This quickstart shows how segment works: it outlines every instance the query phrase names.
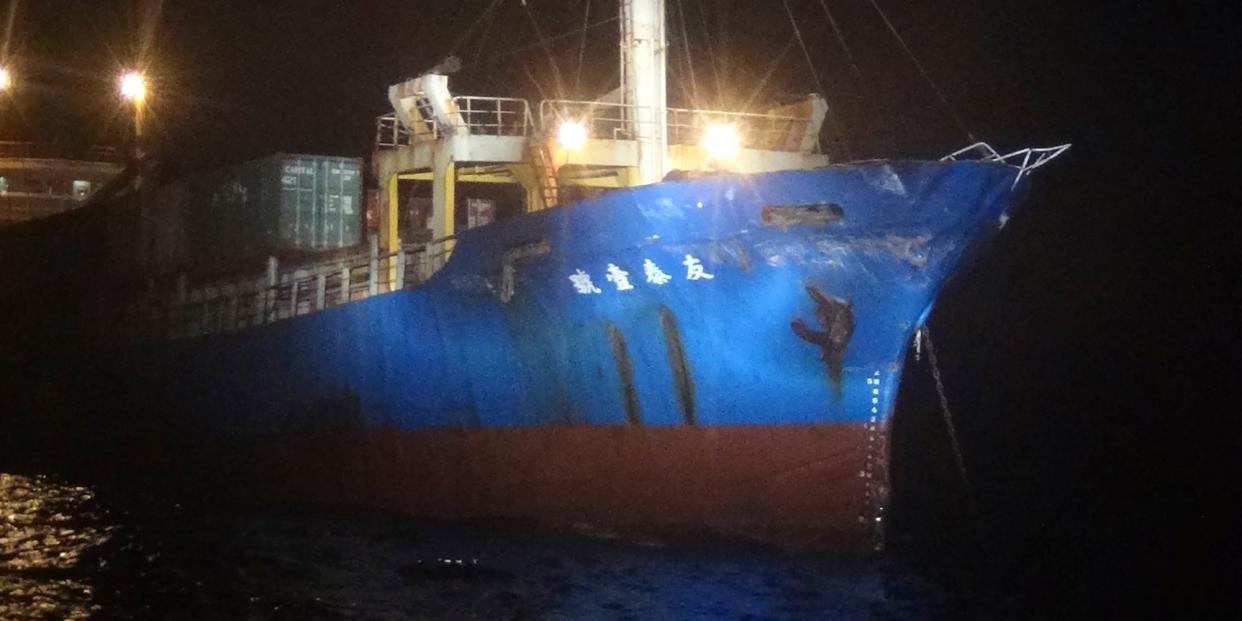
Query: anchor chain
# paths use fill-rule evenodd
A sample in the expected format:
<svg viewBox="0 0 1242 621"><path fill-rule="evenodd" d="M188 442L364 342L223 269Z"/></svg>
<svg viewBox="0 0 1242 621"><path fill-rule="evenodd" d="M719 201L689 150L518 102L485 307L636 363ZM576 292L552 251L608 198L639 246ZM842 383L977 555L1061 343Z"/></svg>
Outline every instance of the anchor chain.
<svg viewBox="0 0 1242 621"><path fill-rule="evenodd" d="M984 553L989 554L983 535L982 522L971 482L969 477L950 408L929 326L923 326L916 335L916 339L921 340L926 349L928 360L938 397L941 411L947 430L956 465L968 500L971 516L974 521L977 540ZM916 342L916 351L921 351L923 347L918 347Z"/></svg>

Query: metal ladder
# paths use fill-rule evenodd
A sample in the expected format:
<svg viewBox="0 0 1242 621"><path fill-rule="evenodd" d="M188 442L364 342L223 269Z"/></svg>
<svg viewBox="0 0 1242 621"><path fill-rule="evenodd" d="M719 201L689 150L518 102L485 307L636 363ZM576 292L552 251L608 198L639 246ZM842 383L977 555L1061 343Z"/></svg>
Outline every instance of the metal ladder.
<svg viewBox="0 0 1242 621"><path fill-rule="evenodd" d="M543 203L543 209L550 208L558 204L559 196L559 186L556 167L546 137L541 134L531 135L527 142L527 148L530 153L530 159L534 167L534 173L539 186L540 197Z"/></svg>

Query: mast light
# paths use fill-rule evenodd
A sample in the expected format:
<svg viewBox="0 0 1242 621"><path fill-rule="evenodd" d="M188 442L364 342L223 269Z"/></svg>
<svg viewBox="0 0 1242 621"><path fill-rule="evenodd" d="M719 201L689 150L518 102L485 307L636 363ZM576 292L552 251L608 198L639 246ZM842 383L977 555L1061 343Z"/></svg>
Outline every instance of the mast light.
<svg viewBox="0 0 1242 621"><path fill-rule="evenodd" d="M716 160L730 160L735 158L740 148L740 137L736 128L731 125L719 123L714 123L707 126L702 139L702 145L710 158Z"/></svg>
<svg viewBox="0 0 1242 621"><path fill-rule="evenodd" d="M558 126L557 138L558 142L563 149L570 151L574 151L579 150L585 146L588 136L587 128L581 122L575 121L564 121Z"/></svg>

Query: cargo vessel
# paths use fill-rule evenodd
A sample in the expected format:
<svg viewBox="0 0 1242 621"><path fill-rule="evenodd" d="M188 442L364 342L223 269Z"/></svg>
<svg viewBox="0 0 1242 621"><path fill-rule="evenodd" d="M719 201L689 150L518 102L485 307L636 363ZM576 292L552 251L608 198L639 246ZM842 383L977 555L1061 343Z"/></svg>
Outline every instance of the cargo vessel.
<svg viewBox="0 0 1242 621"><path fill-rule="evenodd" d="M92 318L98 331L78 335L91 362L63 379L80 402L98 404L87 417L91 432L162 468L204 457L212 476L260 495L373 505L433 517L530 519L541 523L634 531L707 531L860 551L882 548L888 485L888 434L906 352L947 278L1005 224L1033 171L1069 146L999 153L981 142L937 160L883 160L831 165L816 147L825 107L820 96L762 113L671 109L664 100L662 1L623 2L622 86L616 97L590 102L546 100L535 108L518 98L452 96L446 76L431 72L389 88L394 113L380 118L372 168L384 191L376 195L379 231L363 254L283 265L274 255L251 277L200 281L118 297L103 292L65 315ZM522 192L528 213L475 228L456 227L459 185L508 183ZM427 242L400 239L402 182L428 185ZM26 358L16 366L27 369L56 366Z"/></svg>

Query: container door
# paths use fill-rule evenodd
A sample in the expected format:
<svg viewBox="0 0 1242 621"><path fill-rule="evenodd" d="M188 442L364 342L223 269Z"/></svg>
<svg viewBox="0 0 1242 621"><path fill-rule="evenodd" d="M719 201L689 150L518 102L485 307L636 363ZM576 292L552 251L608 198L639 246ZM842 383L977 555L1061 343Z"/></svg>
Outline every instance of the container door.
<svg viewBox="0 0 1242 621"><path fill-rule="evenodd" d="M356 159L347 159L341 161L341 170L339 191L341 210L339 247L355 246L361 244L363 239L362 230L362 195L363 185L361 161Z"/></svg>
<svg viewBox="0 0 1242 621"><path fill-rule="evenodd" d="M326 248L336 248L342 246L342 180L344 172L342 160L335 158L321 160L324 186L323 191L323 213L322 246Z"/></svg>
<svg viewBox="0 0 1242 621"><path fill-rule="evenodd" d="M298 159L290 158L282 162L279 207L280 205L278 239L280 245L296 246L301 174L299 174L299 168Z"/></svg>
<svg viewBox="0 0 1242 621"><path fill-rule="evenodd" d="M311 249L315 247L315 234L317 223L316 205L319 197L318 173L313 158L290 157L285 159L281 179L281 200L280 237L281 245L291 248L302 249Z"/></svg>

